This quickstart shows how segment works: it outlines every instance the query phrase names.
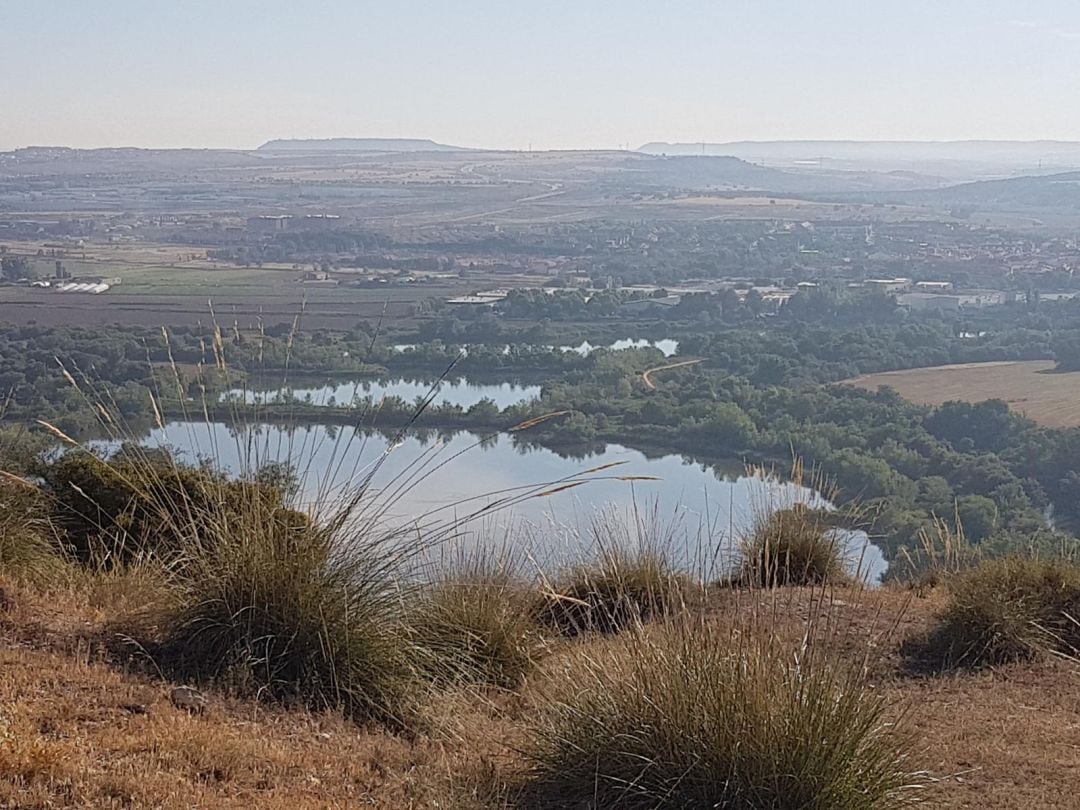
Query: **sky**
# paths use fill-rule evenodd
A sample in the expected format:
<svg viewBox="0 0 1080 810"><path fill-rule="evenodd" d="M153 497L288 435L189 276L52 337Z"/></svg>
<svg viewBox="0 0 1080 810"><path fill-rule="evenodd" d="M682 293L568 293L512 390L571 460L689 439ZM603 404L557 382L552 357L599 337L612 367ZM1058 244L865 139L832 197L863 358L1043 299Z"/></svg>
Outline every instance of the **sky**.
<svg viewBox="0 0 1080 810"><path fill-rule="evenodd" d="M0 0L0 151L29 145L253 148L272 138L419 137L462 146L497 148L635 148L648 141L1053 139L1080 141L1080 2L1069 0L460 0L453 2L343 0Z"/></svg>

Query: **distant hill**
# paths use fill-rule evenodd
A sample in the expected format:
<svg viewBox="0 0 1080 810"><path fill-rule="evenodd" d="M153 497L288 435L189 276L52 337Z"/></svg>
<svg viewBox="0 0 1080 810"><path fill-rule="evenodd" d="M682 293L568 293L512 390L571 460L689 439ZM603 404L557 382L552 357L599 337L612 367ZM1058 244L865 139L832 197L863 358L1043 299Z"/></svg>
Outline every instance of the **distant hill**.
<svg viewBox="0 0 1080 810"><path fill-rule="evenodd" d="M764 167L731 156L673 156L655 158L645 161L631 161L624 164L625 178L637 184L691 190L728 189L764 190L779 192L819 190L832 190L832 186L819 181L777 169Z"/></svg>
<svg viewBox="0 0 1080 810"><path fill-rule="evenodd" d="M888 173L863 171L825 170L806 170L798 166L777 168L730 156L675 155L671 156L648 155L646 159L625 164L626 176L642 184L689 190L727 189L752 190L794 194L890 191L935 188L942 185L939 179L899 172Z"/></svg>
<svg viewBox="0 0 1080 810"><path fill-rule="evenodd" d="M467 148L441 144L429 139L389 138L331 138L329 139L282 139L272 140L258 147L258 151L299 152L396 152L401 153L424 152L453 152L472 151Z"/></svg>
<svg viewBox="0 0 1080 810"><path fill-rule="evenodd" d="M991 207L1022 207L1067 209L1074 211L1080 208L1080 171L1047 175L1020 177L1007 179L966 183L917 195L931 202Z"/></svg>
<svg viewBox="0 0 1080 810"><path fill-rule="evenodd" d="M890 141L745 141L722 143L674 143L654 142L643 145L638 151L655 155L719 155L732 156L771 167L807 171L869 171L882 172L905 171L949 179L953 182L1000 178L1027 174L1050 173L1080 168L1080 142L1064 141L983 141L969 140L941 142Z"/></svg>

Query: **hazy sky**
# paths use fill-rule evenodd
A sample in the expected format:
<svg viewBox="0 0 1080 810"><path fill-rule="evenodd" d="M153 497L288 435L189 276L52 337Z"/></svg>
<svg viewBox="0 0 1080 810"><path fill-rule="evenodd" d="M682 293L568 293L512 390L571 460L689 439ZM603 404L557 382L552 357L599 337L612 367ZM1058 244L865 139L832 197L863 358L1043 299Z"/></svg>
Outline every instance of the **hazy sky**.
<svg viewBox="0 0 1080 810"><path fill-rule="evenodd" d="M646 141L826 138L877 139L1080 139L1080 2L1076 0L790 0L456 0L449 2L342 0L0 0L0 149L40 144L253 147L270 138L351 136L426 137L460 145L517 148L637 146Z"/></svg>

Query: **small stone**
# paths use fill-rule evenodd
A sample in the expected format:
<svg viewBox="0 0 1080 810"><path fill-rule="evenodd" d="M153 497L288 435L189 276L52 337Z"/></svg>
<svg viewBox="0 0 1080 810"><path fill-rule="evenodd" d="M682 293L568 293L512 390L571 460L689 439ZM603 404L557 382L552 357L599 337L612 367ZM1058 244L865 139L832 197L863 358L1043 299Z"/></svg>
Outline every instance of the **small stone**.
<svg viewBox="0 0 1080 810"><path fill-rule="evenodd" d="M170 697L174 706L180 709L184 709L193 714L201 714L205 712L208 702L204 695L193 687L187 686L177 686L172 689Z"/></svg>

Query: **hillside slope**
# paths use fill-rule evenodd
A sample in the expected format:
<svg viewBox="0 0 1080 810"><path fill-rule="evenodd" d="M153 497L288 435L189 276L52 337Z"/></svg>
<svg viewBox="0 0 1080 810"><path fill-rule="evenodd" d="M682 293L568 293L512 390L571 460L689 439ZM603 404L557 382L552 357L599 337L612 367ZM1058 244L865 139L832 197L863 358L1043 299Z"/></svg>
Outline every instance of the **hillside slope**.
<svg viewBox="0 0 1080 810"><path fill-rule="evenodd" d="M158 679L133 650L125 657L109 640L109 623L121 605L137 598L137 589L116 578L61 593L42 594L6 584L5 610L0 616L0 806L26 808L312 808L366 806L385 808L508 807L505 788L521 770L516 751L519 725L530 715L530 685L520 695L495 693L447 696L434 712L430 731L413 739L356 727L335 715L269 707L211 692L208 713L194 716L170 704L168 683ZM939 677L903 675L896 651L900 640L924 630L940 599L912 599L910 592L841 590L825 602L842 633L837 654L861 654L870 638L883 655L871 670L872 682L904 712L919 741L920 759L933 778L925 796L929 806L949 808L1067 808L1080 790L1080 751L1073 732L1080 712L1073 665L1054 661ZM785 590L770 597L783 621L778 630L797 642L803 622L822 605L806 590ZM732 591L718 592L712 609L718 620L737 605ZM561 654L587 654L598 639L574 644Z"/></svg>

